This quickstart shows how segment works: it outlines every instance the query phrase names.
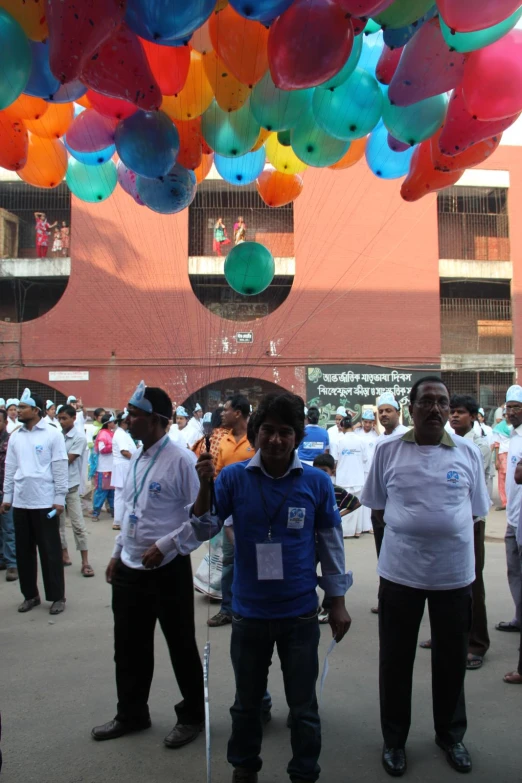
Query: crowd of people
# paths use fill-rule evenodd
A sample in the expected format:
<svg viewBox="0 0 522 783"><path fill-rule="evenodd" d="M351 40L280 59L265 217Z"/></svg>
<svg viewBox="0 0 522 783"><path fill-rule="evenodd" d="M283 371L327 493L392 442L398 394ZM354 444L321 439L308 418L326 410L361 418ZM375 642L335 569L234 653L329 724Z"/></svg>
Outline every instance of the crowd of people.
<svg viewBox="0 0 522 783"><path fill-rule="evenodd" d="M344 599L353 581L345 561L345 538L356 539L366 531L374 533L380 581L378 603L380 701L384 770L399 777L407 770L406 746L411 720L412 676L420 626L427 602L432 636L420 646L431 648L435 739L455 771L469 773L473 764L463 741L467 726L464 681L466 671L481 668L490 644L484 583L485 535L495 465L501 482L504 462L507 517L506 556L515 616L494 626L499 632L521 633L522 580L522 386L512 385L491 429L473 396L452 394L438 376L427 376L412 386L409 403L411 428L401 423L401 407L391 393L384 394L356 420L341 406L330 429L320 427L321 410L284 391L268 394L253 412L247 397L235 394L213 413L174 407L166 391L140 383L121 414L97 408L87 421L81 401L72 396L60 407L26 389L19 400L0 400L1 565L9 582L19 580L23 600L17 611L27 612L39 605L36 555L39 551L45 597L54 615L66 608L64 567L71 564L63 521L69 517L84 576L92 577L81 499L92 480L92 518L96 520L107 506L117 535L105 576L112 589L117 707L115 718L91 729L95 741L109 740L150 727L149 697L154 665L154 629L158 620L165 637L182 699L176 706L177 723L164 741L174 749L196 740L204 726L203 670L195 638L194 587L190 556L203 542L222 540L221 608L207 623L213 627L232 625L231 656L236 686L228 753L235 783L258 783L264 723L270 720L269 666L276 646L283 674L293 755L286 770L293 783L318 780L321 743L320 720L316 692L320 623L329 623L335 640L340 643L352 624ZM522 684L522 652L516 669L503 677L507 684Z"/></svg>
<svg viewBox="0 0 522 783"><path fill-rule="evenodd" d="M37 258L44 258L48 256L50 239L52 238L51 252L56 255L67 257L69 255L70 243L70 229L65 220L62 220L60 226L57 220L53 224L49 223L45 212L34 212L35 222L36 242Z"/></svg>

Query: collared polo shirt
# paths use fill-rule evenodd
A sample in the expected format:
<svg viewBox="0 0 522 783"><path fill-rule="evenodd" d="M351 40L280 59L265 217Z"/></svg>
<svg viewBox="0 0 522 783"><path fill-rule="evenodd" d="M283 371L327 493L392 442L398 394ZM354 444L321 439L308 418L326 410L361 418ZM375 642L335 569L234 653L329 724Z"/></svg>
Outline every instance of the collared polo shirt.
<svg viewBox="0 0 522 783"><path fill-rule="evenodd" d="M522 485L515 484L515 472L517 464L522 458L522 425L520 425L512 431L509 440L509 446L506 473L506 491L507 501L506 514L508 524L517 529L522 507Z"/></svg>
<svg viewBox="0 0 522 783"><path fill-rule="evenodd" d="M246 435L242 437L240 441L236 441L233 433L229 432L222 437L220 442L218 456L216 464L216 473L219 474L224 467L240 462L251 459L254 455L254 450L250 444Z"/></svg>
<svg viewBox="0 0 522 783"><path fill-rule="evenodd" d="M74 425L69 432L64 434L65 446L67 455L72 454L77 455L77 458L72 462L68 464L68 485L69 489L79 486L81 482L81 471L82 457L86 449L86 437L80 434Z"/></svg>

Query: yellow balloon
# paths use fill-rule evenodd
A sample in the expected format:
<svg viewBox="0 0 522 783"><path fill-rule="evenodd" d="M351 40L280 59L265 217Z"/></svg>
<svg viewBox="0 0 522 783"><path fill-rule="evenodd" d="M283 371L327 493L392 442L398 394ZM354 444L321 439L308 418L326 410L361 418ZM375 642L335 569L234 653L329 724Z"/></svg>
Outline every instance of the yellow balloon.
<svg viewBox="0 0 522 783"><path fill-rule="evenodd" d="M74 118L74 109L72 103L67 103L63 104L49 104L46 112L41 118L32 121L24 119L24 123L29 131L42 138L51 139L58 139L66 134Z"/></svg>
<svg viewBox="0 0 522 783"><path fill-rule="evenodd" d="M207 78L203 64L203 56L195 50L191 50L191 60L188 75L183 89L176 96L164 96L161 108L171 119L184 120L194 119L204 113L209 106L214 96L213 90Z"/></svg>
<svg viewBox="0 0 522 783"><path fill-rule="evenodd" d="M62 181L67 171L68 159L67 151L63 143L59 140L50 140L41 138L29 133L29 143L27 163L21 170L17 172L19 177L35 187L50 188L57 187Z"/></svg>
<svg viewBox="0 0 522 783"><path fill-rule="evenodd" d="M285 146L279 143L276 133L272 133L266 142L266 156L268 161L273 165L276 170L286 174L296 174L301 172L308 168L307 164L303 163L296 155L291 146Z"/></svg>
<svg viewBox="0 0 522 783"><path fill-rule="evenodd" d="M264 128L262 127L259 134L258 138L251 150L253 152L259 150L272 133Z"/></svg>
<svg viewBox="0 0 522 783"><path fill-rule="evenodd" d="M48 38L49 33L45 13L45 0L31 0L28 2L25 0L0 0L0 7L7 11L22 27L28 38L37 42L41 42Z"/></svg>
<svg viewBox="0 0 522 783"><path fill-rule="evenodd" d="M251 90L234 76L219 57L214 50L203 55L203 63L206 75L214 92L216 100L222 110L229 112L235 111L241 107L249 97Z"/></svg>

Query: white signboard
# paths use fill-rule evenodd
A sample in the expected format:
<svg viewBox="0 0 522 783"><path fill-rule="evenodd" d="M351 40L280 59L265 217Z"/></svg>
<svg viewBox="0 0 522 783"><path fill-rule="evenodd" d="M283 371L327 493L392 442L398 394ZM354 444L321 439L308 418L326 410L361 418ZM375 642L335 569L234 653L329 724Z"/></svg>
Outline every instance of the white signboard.
<svg viewBox="0 0 522 783"><path fill-rule="evenodd" d="M49 371L49 381L89 381L89 371L54 371L56 372Z"/></svg>
<svg viewBox="0 0 522 783"><path fill-rule="evenodd" d="M253 342L253 332L238 332L240 333L236 333L236 341L237 343L248 344L252 344Z"/></svg>

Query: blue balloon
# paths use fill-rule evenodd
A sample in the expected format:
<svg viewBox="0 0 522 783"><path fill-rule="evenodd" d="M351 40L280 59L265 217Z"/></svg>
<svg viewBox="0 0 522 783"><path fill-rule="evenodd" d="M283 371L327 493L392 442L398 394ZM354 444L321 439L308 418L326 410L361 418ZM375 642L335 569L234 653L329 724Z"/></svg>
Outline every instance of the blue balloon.
<svg viewBox="0 0 522 783"><path fill-rule="evenodd" d="M230 4L238 14L248 19L259 21L264 23L270 22L283 13L292 4L293 0L230 0Z"/></svg>
<svg viewBox="0 0 522 783"><path fill-rule="evenodd" d="M193 171L186 169L177 162L166 176L155 179L138 176L136 178L136 186L137 192L144 204L154 211L163 214L173 214L181 211L190 205L196 195L197 185L196 177Z"/></svg>
<svg viewBox="0 0 522 783"><path fill-rule="evenodd" d="M207 20L214 8L215 0L198 0L194 2L187 0L128 0L125 20L128 25L136 34L149 41L160 44L179 45L179 43L172 43L172 39L186 39Z"/></svg>
<svg viewBox="0 0 522 783"><path fill-rule="evenodd" d="M115 134L115 143L118 154L125 165L137 174L145 177L154 178L166 175L172 168L178 155L180 143L177 128L169 117L162 111L139 111L118 123Z"/></svg>
<svg viewBox="0 0 522 783"><path fill-rule="evenodd" d="M377 177L384 179L394 179L402 177L408 173L411 160L415 147L410 147L406 150L402 152L395 152L391 150L388 144L388 132L381 119L369 136L365 151L366 160L369 168Z"/></svg>
<svg viewBox="0 0 522 783"><path fill-rule="evenodd" d="M87 93L87 88L80 80L76 80L69 83L61 85L54 94L47 98L48 102L59 103L68 103L77 100Z"/></svg>
<svg viewBox="0 0 522 783"><path fill-rule="evenodd" d="M384 43L391 48L400 48L407 44L409 41L425 22L434 17L438 11L436 6L433 6L427 13L418 20L411 24L405 27L393 29L384 29Z"/></svg>
<svg viewBox="0 0 522 783"><path fill-rule="evenodd" d="M384 46L383 33L381 29L378 32L369 36L363 36L362 49L357 65L358 68L366 71L375 77L375 70Z"/></svg>
<svg viewBox="0 0 522 783"><path fill-rule="evenodd" d="M61 86L59 80L55 78L50 69L49 60L49 41L42 43L30 41L32 57L32 67L28 82L23 92L34 97L49 99L58 91Z"/></svg>
<svg viewBox="0 0 522 783"><path fill-rule="evenodd" d="M254 182L264 169L266 155L264 145L260 149L235 158L230 158L215 154L214 159L214 165L221 176L225 181L238 186L243 186Z"/></svg>
<svg viewBox="0 0 522 783"><path fill-rule="evenodd" d="M101 165L111 160L116 151L115 144L99 151L89 152L80 152L69 146L65 136L62 140L71 156L80 162L86 165L93 166Z"/></svg>

